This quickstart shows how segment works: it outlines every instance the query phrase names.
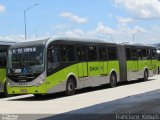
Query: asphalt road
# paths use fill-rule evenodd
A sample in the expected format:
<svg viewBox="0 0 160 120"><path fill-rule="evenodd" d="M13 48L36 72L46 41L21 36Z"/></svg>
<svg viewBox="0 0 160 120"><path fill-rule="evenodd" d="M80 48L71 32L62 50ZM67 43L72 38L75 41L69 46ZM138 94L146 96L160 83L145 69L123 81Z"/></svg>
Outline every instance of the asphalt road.
<svg viewBox="0 0 160 120"><path fill-rule="evenodd" d="M45 118L43 119L53 120L51 119L57 120L61 119L62 120L71 119L75 120L75 118L80 120L82 119L86 120L91 119L99 120L100 119L111 119L117 117L116 119L120 119L122 116L115 116L115 114L160 114L160 76L153 76L149 81L145 82L139 82L135 81L119 85L118 87L114 88L110 88L105 86L93 88L89 88L77 91L76 95L72 96L66 96L62 93L47 95L42 98L36 98L32 95L25 95L17 96L6 98L0 98L0 114L1 114L0 118L11 117L18 117L18 119L27 120ZM153 116L158 118L159 116Z"/></svg>

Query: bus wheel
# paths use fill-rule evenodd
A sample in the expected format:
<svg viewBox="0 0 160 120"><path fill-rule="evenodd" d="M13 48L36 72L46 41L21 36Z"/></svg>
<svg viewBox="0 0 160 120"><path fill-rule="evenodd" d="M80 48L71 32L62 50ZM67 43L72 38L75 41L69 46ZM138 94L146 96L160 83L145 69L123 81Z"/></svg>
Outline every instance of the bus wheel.
<svg viewBox="0 0 160 120"><path fill-rule="evenodd" d="M116 87L117 83L117 78L115 73L112 73L110 77L110 87L112 88Z"/></svg>
<svg viewBox="0 0 160 120"><path fill-rule="evenodd" d="M74 80L75 79L69 78L67 82L66 89L66 94L69 96L73 95L75 92L76 84Z"/></svg>
<svg viewBox="0 0 160 120"><path fill-rule="evenodd" d="M146 69L144 72L144 76L143 80L146 81L148 80L148 71Z"/></svg>
<svg viewBox="0 0 160 120"><path fill-rule="evenodd" d="M7 83L5 81L4 88L4 93L3 93L5 97L9 97L10 95L8 93L7 87Z"/></svg>

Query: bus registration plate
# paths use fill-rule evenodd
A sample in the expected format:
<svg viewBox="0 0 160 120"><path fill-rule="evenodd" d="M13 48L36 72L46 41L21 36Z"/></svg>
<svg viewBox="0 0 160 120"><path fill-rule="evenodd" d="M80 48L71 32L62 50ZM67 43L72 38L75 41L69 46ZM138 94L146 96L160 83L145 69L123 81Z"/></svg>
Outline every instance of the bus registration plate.
<svg viewBox="0 0 160 120"><path fill-rule="evenodd" d="M27 89L20 89L20 92L23 93L27 93Z"/></svg>

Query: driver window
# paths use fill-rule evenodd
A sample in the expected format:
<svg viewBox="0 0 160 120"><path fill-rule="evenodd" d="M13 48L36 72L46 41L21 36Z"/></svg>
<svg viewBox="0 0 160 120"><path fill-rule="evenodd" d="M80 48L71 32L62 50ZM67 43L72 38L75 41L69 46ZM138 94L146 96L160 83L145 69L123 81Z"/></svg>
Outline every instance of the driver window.
<svg viewBox="0 0 160 120"><path fill-rule="evenodd" d="M48 63L47 67L48 65L48 70L52 70L59 66L59 51L58 46L51 46L48 48L47 57L47 65Z"/></svg>

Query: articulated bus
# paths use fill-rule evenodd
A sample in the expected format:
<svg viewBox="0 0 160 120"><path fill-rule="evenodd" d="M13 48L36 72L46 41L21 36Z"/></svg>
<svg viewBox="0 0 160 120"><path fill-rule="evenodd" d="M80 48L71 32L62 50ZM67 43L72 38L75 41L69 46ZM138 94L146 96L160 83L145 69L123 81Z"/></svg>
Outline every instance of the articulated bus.
<svg viewBox="0 0 160 120"><path fill-rule="evenodd" d="M73 95L76 89L82 89L80 88L99 86L105 84L110 84L111 87L115 87L118 82L127 81L142 78L148 81L148 77L154 75L156 72L157 65L156 56L156 48L150 46L129 44L124 44L108 43L102 40L83 39L77 38L54 37L46 39L30 42L19 43L15 44L10 47L9 52L7 70L7 89L9 94L33 94L36 96L40 96L44 94L47 94L65 91L67 95Z"/></svg>
<svg viewBox="0 0 160 120"><path fill-rule="evenodd" d="M10 45L14 43L14 42L9 41L5 40L7 41L2 40L4 41L0 41L0 93L3 93L6 97L8 94L7 95L6 82L6 67L7 59L8 49Z"/></svg>

